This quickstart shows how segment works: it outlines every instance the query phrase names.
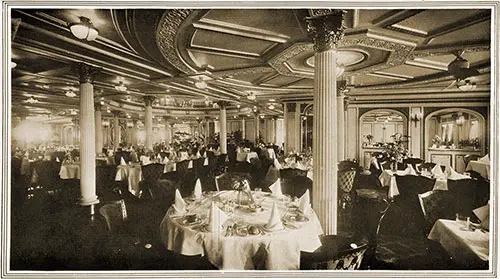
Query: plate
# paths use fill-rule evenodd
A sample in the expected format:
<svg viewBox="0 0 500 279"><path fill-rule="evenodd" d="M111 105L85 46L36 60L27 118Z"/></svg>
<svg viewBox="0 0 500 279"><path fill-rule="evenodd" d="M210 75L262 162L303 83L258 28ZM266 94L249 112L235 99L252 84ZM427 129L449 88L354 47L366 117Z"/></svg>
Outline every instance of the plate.
<svg viewBox="0 0 500 279"><path fill-rule="evenodd" d="M288 222L305 222L309 221L309 219L308 217L301 214L291 214L283 217L284 220Z"/></svg>
<svg viewBox="0 0 500 279"><path fill-rule="evenodd" d="M263 227L262 225L262 230L268 232L275 232L284 230L284 225L283 228L271 229L267 228L265 224Z"/></svg>

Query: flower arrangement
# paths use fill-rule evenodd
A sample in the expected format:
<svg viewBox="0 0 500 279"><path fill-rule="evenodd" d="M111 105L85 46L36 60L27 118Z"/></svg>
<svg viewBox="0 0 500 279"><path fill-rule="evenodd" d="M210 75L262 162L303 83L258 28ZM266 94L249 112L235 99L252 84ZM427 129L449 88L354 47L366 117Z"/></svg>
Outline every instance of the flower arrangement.
<svg viewBox="0 0 500 279"><path fill-rule="evenodd" d="M402 162L404 158L408 158L408 148L407 150L408 137L407 135L403 135L399 133L394 134L390 136L395 140L392 142L386 143L384 146L384 152L386 157L388 161L393 162Z"/></svg>
<svg viewBox="0 0 500 279"><path fill-rule="evenodd" d="M368 141L368 144L371 144L371 142L373 139L374 138L373 135L369 134L365 136Z"/></svg>
<svg viewBox="0 0 500 279"><path fill-rule="evenodd" d="M435 145L437 147L441 145L442 141L441 137L440 137L437 135L436 134L432 140L433 145Z"/></svg>
<svg viewBox="0 0 500 279"><path fill-rule="evenodd" d="M233 180L232 189L239 191L243 191L248 190L250 189L250 185L248 180L244 178L243 179L239 179L234 181Z"/></svg>

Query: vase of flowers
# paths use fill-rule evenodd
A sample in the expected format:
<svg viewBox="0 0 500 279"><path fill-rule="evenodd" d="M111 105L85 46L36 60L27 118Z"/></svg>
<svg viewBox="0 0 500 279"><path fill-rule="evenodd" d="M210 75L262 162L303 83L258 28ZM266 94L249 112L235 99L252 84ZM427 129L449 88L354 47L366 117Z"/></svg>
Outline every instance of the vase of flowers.
<svg viewBox="0 0 500 279"><path fill-rule="evenodd" d="M437 135L436 134L432 140L432 144L433 142L432 148L437 148L441 145L442 141L442 139Z"/></svg>
<svg viewBox="0 0 500 279"><path fill-rule="evenodd" d="M248 180L246 179L240 179L242 180L237 180L233 182L232 188L236 191L237 191L237 205L240 206L246 205L251 207L255 207L255 202L252 194L251 193L250 185Z"/></svg>
<svg viewBox="0 0 500 279"><path fill-rule="evenodd" d="M387 159L391 162L391 166L392 170L397 170L397 164L402 163L404 159L408 157L408 151L407 146L408 140L408 136L398 133L396 133L390 137L393 138L393 142L386 143L384 146L384 152Z"/></svg>

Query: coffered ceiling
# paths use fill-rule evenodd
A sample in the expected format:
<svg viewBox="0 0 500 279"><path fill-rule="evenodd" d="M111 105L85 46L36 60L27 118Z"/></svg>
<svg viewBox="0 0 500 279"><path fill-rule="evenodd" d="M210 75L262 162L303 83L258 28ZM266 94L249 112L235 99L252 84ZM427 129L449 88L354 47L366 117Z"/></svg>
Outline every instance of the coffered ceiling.
<svg viewBox="0 0 500 279"><path fill-rule="evenodd" d="M143 96L155 95L154 114L160 116L175 116L179 118L214 117L219 113L215 103L220 100L230 101L229 115L248 115L256 105L262 115L282 115L282 102L298 100L311 100L313 95L314 53L311 41L308 37L305 19L313 11L306 9L127 9L12 9L12 19L20 19L20 23L12 43L12 59L17 65L12 71L12 110L14 116L44 114L53 117L67 117L72 109L78 109L78 81L75 64L81 61L102 69L95 80L96 101L102 99L108 111L118 110L137 118L143 115ZM347 11L345 18L346 29L344 38L338 43L339 67L345 68L343 74L336 78L347 80L349 97L352 102L371 103L392 101L421 102L423 97L430 101L442 101L459 98L471 100L490 100L490 79L491 9L421 9L405 10L363 9ZM466 78L476 87L466 94L458 89L456 79L448 70L448 65L459 54L470 63L470 67L478 70L480 74ZM79 21L80 16L88 17L99 31L98 39L90 42L79 40L71 34L68 24ZM127 92L119 92L114 87L122 82ZM203 79L207 88L200 88L194 84ZM65 95L71 89L77 96L72 98ZM248 94L256 96L256 100L247 99ZM36 102L26 102L31 96Z"/></svg>

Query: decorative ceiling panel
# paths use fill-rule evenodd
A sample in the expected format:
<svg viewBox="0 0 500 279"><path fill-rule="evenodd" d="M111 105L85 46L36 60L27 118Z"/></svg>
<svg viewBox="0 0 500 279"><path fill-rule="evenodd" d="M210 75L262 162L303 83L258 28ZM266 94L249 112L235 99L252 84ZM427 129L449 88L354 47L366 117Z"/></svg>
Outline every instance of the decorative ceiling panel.
<svg viewBox="0 0 500 279"><path fill-rule="evenodd" d="M217 55L191 50L189 53L195 63L200 67L204 65L209 65L213 67L218 71L221 70L226 70L238 68L251 67L260 65L262 63L258 60L254 60L244 59L234 57L230 57Z"/></svg>
<svg viewBox="0 0 500 279"><path fill-rule="evenodd" d="M411 17L396 23L395 25L403 29L412 30L419 30L427 33L443 26L454 23L460 20L474 15L480 12L477 10L473 10L469 9L465 10L464 9L442 10L430 9L422 12Z"/></svg>
<svg viewBox="0 0 500 279"><path fill-rule="evenodd" d="M456 31L445 34L434 39L428 45L445 44L451 44L462 41L462 42L469 41L473 41L490 40L490 31L491 21L487 20L474 25L469 26L465 28L456 30Z"/></svg>

